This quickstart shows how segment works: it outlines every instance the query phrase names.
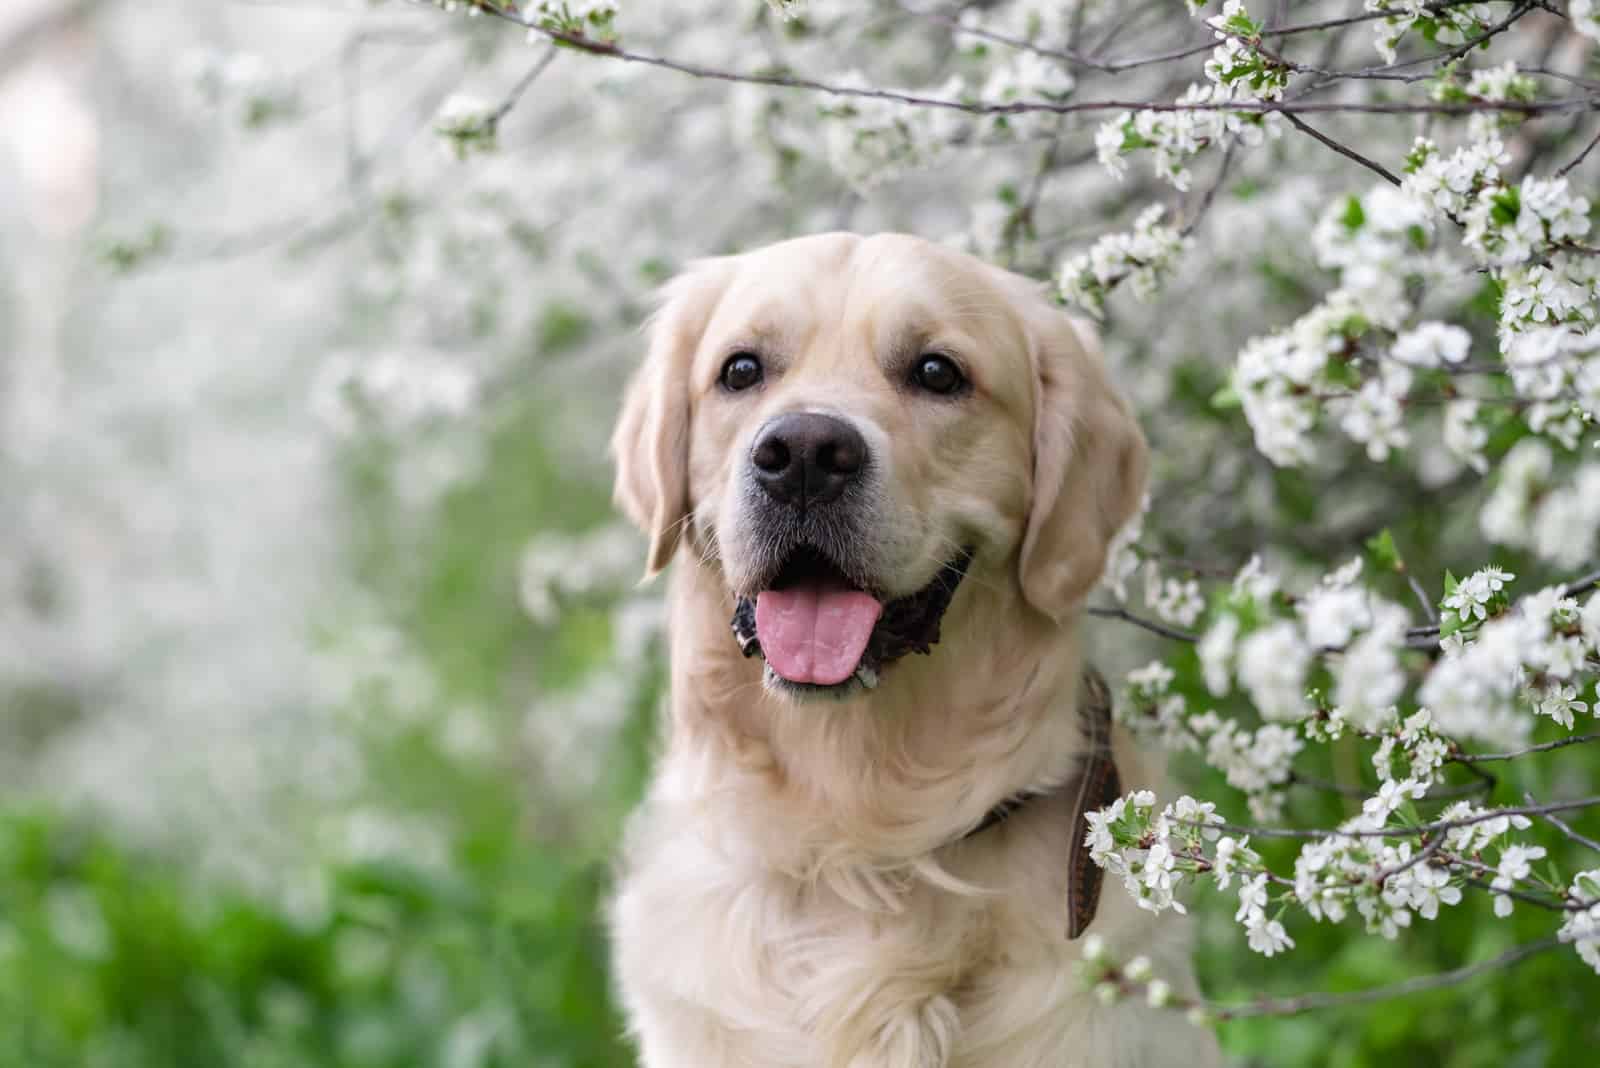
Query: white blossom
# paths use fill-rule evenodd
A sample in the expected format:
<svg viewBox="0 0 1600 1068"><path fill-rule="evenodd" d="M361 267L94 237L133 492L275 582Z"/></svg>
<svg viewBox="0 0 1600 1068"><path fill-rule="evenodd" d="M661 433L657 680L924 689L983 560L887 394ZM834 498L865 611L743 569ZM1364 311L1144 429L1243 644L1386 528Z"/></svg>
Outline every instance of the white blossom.
<svg viewBox="0 0 1600 1068"><path fill-rule="evenodd" d="M1138 569L1141 559L1136 546L1142 534L1143 519L1150 506L1150 498L1147 492L1141 500L1138 512L1124 524L1111 541L1107 551L1107 562L1100 582L1102 587L1109 590L1118 602L1127 601L1126 583Z"/></svg>
<svg viewBox="0 0 1600 1068"><path fill-rule="evenodd" d="M1488 430L1478 423L1479 403L1471 399L1458 399L1450 402L1445 408L1443 427L1443 441L1446 448L1453 456L1465 463L1480 475L1489 472L1489 462L1483 451L1488 442Z"/></svg>
<svg viewBox="0 0 1600 1068"><path fill-rule="evenodd" d="M1494 911L1497 916L1509 916L1513 909L1511 897L1503 892L1514 888L1516 884L1528 878L1531 873L1530 861L1544 858L1546 851L1543 847L1514 844L1505 847L1501 854L1491 886L1493 890L1498 891L1494 901Z"/></svg>
<svg viewBox="0 0 1600 1068"><path fill-rule="evenodd" d="M1153 561L1146 563L1147 572L1145 600L1162 620L1181 626L1191 626L1200 618L1205 608L1205 602L1197 580L1161 579Z"/></svg>
<svg viewBox="0 0 1600 1068"><path fill-rule="evenodd" d="M1506 586L1515 576L1497 567L1488 567L1473 573L1459 583L1455 591L1443 600L1443 605L1455 612L1457 617L1466 623L1475 620L1481 621L1487 618L1490 606L1499 599Z"/></svg>
<svg viewBox="0 0 1600 1068"><path fill-rule="evenodd" d="M1573 944L1581 959L1600 974L1600 869L1577 873L1568 889L1573 901L1590 903L1587 908L1568 912L1557 934L1563 943Z"/></svg>
<svg viewBox="0 0 1600 1068"><path fill-rule="evenodd" d="M1410 366L1431 368L1462 363L1470 352L1471 336L1461 327L1438 322L1426 322L1399 335L1391 348L1391 357Z"/></svg>
<svg viewBox="0 0 1600 1068"><path fill-rule="evenodd" d="M1172 270L1179 255L1192 245L1192 240L1171 227L1160 225L1165 209L1155 204L1140 214L1131 232L1109 234L1099 240L1086 252L1067 259L1060 267L1057 278L1061 296L1097 316L1103 313L1105 299L1112 288L1126 280L1137 299L1146 300L1155 294L1163 276Z"/></svg>
<svg viewBox="0 0 1600 1068"><path fill-rule="evenodd" d="M1288 621L1280 621L1251 634L1241 643L1238 655L1239 678L1263 716L1270 720L1299 720L1305 714L1304 689L1306 673L1310 663L1311 651L1298 627Z"/></svg>
<svg viewBox="0 0 1600 1068"><path fill-rule="evenodd" d="M1197 643L1197 651L1202 667L1205 683L1209 692L1214 696L1224 696L1231 688L1233 659L1240 627L1237 617L1231 613L1223 613Z"/></svg>

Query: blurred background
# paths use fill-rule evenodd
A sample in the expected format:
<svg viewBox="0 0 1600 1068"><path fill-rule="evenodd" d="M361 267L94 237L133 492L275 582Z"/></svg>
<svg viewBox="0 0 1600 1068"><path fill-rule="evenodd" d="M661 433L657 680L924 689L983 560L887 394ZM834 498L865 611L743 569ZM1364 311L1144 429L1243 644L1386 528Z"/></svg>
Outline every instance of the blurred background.
<svg viewBox="0 0 1600 1068"><path fill-rule="evenodd" d="M929 157L915 137L862 142L863 116L826 115L815 97L690 79L537 45L506 21L395 0L8 0L0 9L0 1064L23 1066L393 1066L586 1068L632 1064L609 993L604 934L595 919L620 827L647 774L662 679L659 587L638 587L643 545L611 512L605 441L653 287L689 259L821 229L909 229L1041 275L1153 199L1196 205L1138 172L1119 185L1094 162L1094 117L994 123ZM1206 315L1156 314L1119 296L1109 310L1108 350L1145 416L1159 460L1152 540L1224 573L1267 544L1290 573L1320 574L1388 525L1420 573L1435 574L1476 539L1473 481L1440 449L1385 467L1334 454L1309 473L1273 469L1253 450L1242 418L1210 405L1242 340L1290 322L1326 284L1303 240L1328 198L1373 184L1360 168L1297 143L1241 157L1195 234L1200 247L1162 299ZM1584 1064L1597 1046L1597 978L1565 953L1473 985L1362 1010L1227 1025L1223 1038L1244 1064ZM918 88L1012 76L1004 58L892 3L815 3L804 22L783 22L758 0L623 2L615 28L627 45L736 69L783 66ZM1549 933L1536 909L1493 925L1466 908L1391 943L1330 927L1295 928L1295 954L1268 962L1245 949L1225 899L1199 901L1202 978L1212 998L1361 988L1456 966L1472 955ZM1206 39L1175 1L1127 28L1118 47L1132 54ZM1600 756L1573 750L1502 791L1595 783ZM1103 623L1096 642L1110 672L1141 664L1156 648L1141 631ZM1160 69L1114 82L1131 99L1174 95L1196 72ZM1350 122L1346 134L1398 160L1413 130ZM1321 826L1343 814L1341 798L1311 792L1291 798L1290 817ZM1476 331L1494 329L1469 277L1454 296ZM1184 767L1204 797L1232 797L1215 774ZM1373 62L1366 29L1329 49ZM1304 17L1359 8L1353 3L1280 4ZM1532 19L1521 48L1564 49ZM974 4L1003 25L1013 4Z"/></svg>

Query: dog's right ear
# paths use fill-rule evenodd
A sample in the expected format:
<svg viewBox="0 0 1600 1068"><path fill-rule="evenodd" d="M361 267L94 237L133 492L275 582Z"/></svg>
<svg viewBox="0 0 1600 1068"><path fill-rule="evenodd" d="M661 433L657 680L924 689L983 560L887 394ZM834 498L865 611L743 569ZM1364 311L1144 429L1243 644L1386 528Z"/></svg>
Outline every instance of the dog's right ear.
<svg viewBox="0 0 1600 1068"><path fill-rule="evenodd" d="M613 498L622 511L650 537L646 578L659 573L670 560L682 536L691 509L688 481L690 370L695 349L724 289L727 273L725 260L707 260L695 264L661 289L659 308L647 325L649 344L644 362L629 383L610 447L617 467Z"/></svg>

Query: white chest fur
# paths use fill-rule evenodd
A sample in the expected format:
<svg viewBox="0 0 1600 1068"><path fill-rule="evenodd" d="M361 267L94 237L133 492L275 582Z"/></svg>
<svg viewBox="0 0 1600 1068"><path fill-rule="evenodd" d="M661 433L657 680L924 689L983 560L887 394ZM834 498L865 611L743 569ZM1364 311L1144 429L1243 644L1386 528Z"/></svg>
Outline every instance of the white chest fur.
<svg viewBox="0 0 1600 1068"><path fill-rule="evenodd" d="M711 833L717 816L703 805L686 806L656 800L636 816L627 868L612 910L620 988L648 1068L1055 1068L1077 1065L1205 1065L1213 1054L1208 1037L1193 1031L1177 1015L1128 1005L1106 1008L1083 989L1075 972L1079 944L1067 941L1064 857L1068 821L1061 805L1042 801L985 835L943 851L937 861L889 872L861 866L801 878L766 864L766 852ZM1147 953L1180 989L1189 986L1186 942L1181 928L1138 911L1113 887L1094 926L1122 954Z"/></svg>

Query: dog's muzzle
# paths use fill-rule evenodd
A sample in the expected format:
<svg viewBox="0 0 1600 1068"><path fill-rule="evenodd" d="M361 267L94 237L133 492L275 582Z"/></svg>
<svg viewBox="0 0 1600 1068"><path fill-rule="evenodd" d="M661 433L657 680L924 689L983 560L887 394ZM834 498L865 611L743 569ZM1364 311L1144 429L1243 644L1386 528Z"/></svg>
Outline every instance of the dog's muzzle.
<svg viewBox="0 0 1600 1068"><path fill-rule="evenodd" d="M874 688L884 667L910 653L927 654L939 640L941 621L972 561L973 551L966 549L942 566L931 582L916 593L881 604L869 592L853 587L841 571L817 550L805 545L793 552L770 589L739 600L730 625L745 657L764 656L770 678L782 687L801 692L841 692L855 687Z"/></svg>

